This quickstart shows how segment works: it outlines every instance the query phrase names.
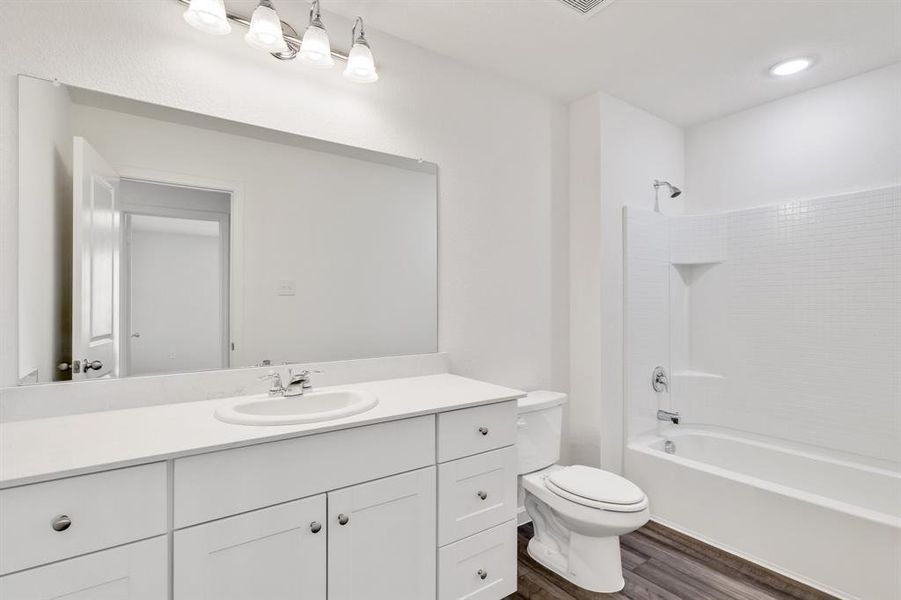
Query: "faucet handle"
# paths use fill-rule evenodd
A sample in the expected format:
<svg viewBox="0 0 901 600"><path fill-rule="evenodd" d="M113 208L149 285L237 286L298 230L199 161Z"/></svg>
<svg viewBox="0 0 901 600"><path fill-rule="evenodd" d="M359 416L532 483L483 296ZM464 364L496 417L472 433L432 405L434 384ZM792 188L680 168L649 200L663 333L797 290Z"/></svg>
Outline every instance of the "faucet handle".
<svg viewBox="0 0 901 600"><path fill-rule="evenodd" d="M269 390L269 395L272 396L279 395L283 390L282 380L280 374L274 370L270 370L266 375L258 376L258 379L263 380L271 380L271 384Z"/></svg>
<svg viewBox="0 0 901 600"><path fill-rule="evenodd" d="M279 373L272 369L270 369L267 374L256 377L260 380L266 380L273 379L271 380L280 379Z"/></svg>
<svg viewBox="0 0 901 600"><path fill-rule="evenodd" d="M292 369L289 368L288 372L289 374L289 381L293 383L297 383L302 382L308 387L309 380L309 376L313 374L317 374L322 373L322 371L313 369L314 370L306 369L302 370L295 374Z"/></svg>

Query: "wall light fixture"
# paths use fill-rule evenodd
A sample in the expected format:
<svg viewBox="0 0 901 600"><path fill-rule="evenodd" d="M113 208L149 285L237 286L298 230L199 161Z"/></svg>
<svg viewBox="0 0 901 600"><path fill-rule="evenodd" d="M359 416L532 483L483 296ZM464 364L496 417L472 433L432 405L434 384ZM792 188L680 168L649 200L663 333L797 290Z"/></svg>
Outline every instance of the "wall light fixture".
<svg viewBox="0 0 901 600"><path fill-rule="evenodd" d="M325 27L321 20L319 0L312 0L309 23L302 38L292 26L280 19L271 0L261 0L250 17L228 11L223 0L177 0L188 7L184 15L185 21L197 29L206 33L224 35L231 31L231 22L249 28L244 39L252 47L266 51L281 60L290 60L299 57L304 64L319 68L329 68L335 65L335 58L348 63L343 73L346 79L359 83L371 83L379 80L370 46L365 36L362 18L357 17L351 30L352 46L349 55L332 49Z"/></svg>

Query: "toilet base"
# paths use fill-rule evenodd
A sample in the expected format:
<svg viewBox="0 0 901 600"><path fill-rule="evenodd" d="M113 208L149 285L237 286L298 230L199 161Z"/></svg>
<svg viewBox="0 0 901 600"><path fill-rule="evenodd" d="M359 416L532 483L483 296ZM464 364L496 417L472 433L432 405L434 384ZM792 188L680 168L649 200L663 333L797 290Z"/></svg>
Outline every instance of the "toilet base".
<svg viewBox="0 0 901 600"><path fill-rule="evenodd" d="M625 584L622 572L621 554L618 536L600 538L583 536L570 531L568 543L561 544L562 540L546 543L538 536L531 538L527 548L529 555L541 565L580 587L593 592L610 593L621 591Z"/></svg>

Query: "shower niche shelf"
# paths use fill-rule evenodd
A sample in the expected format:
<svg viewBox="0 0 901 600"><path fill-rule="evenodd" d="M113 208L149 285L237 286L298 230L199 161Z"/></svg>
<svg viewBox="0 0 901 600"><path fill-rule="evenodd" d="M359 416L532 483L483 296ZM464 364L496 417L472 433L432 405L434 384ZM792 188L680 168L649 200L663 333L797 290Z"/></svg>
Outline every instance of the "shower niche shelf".
<svg viewBox="0 0 901 600"><path fill-rule="evenodd" d="M707 266L707 265L711 266L720 264L726 261L723 259L683 259L675 260L671 259L670 264L677 267Z"/></svg>
<svg viewBox="0 0 901 600"><path fill-rule="evenodd" d="M721 380L726 378L722 375L703 371L688 369L679 369L672 372L673 378L687 378L704 379Z"/></svg>

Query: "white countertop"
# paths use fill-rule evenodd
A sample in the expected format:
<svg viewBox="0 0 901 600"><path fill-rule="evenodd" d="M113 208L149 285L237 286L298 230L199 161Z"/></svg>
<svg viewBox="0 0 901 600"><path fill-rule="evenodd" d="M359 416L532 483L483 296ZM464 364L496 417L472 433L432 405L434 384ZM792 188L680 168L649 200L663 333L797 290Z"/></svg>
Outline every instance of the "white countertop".
<svg viewBox="0 0 901 600"><path fill-rule="evenodd" d="M213 413L218 406L235 402L235 398L180 403L11 422L0 424L0 489L47 480L264 442L297 437L520 398L523 392L450 374L434 375L343 385L320 389L364 389L378 395L379 404L368 412L326 422L276 426L253 426L228 424L218 420Z"/></svg>

